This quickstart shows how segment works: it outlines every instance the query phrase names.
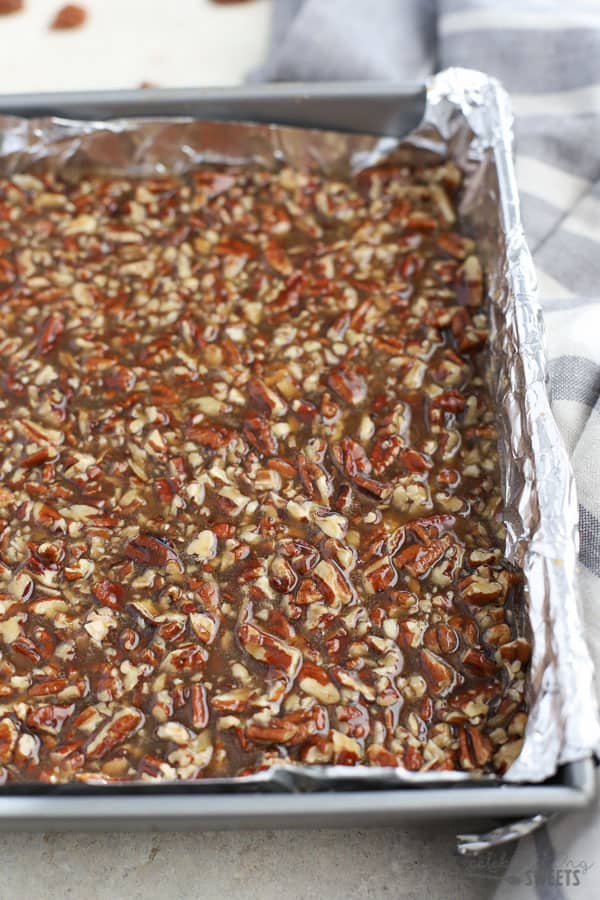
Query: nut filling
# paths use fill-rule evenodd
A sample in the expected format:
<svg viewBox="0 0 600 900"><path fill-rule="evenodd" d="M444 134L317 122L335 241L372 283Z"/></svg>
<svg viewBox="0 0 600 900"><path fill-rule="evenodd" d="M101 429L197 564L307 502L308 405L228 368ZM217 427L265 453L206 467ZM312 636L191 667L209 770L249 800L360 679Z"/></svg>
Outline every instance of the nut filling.
<svg viewBox="0 0 600 900"><path fill-rule="evenodd" d="M249 774L279 763L397 766L407 769L503 773L519 752L526 721L525 678L530 645L516 633L514 609L521 604L522 578L504 558L495 415L484 380L487 321L482 309L483 277L473 242L460 231L455 212L461 174L448 163L414 170L400 165L367 169L348 182L283 168L205 167L178 178L134 179L96 176L67 180L44 172L0 180L0 762L4 780L53 782L188 779Z"/></svg>

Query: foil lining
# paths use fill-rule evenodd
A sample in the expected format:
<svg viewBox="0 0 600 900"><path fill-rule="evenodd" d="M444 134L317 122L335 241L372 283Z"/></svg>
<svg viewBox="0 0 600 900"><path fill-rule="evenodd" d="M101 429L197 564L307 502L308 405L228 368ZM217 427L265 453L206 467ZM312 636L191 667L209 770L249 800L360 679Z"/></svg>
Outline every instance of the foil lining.
<svg viewBox="0 0 600 900"><path fill-rule="evenodd" d="M496 81L474 71L450 68L429 80L422 124L403 139L249 123L195 121L188 119L122 119L105 122L81 122L55 118L33 119L0 116L0 175L35 169L41 165L69 175L89 171L140 176L183 172L202 163L250 163L271 166L282 163L343 177L391 157L420 162L427 158L452 158L466 175L460 214L477 243L487 274L492 333L490 343L490 384L499 412L507 533L506 556L525 572L527 588L520 630L534 639L529 681L530 716L521 753L504 777L504 782L539 782L553 775L560 764L585 758L600 747L600 723L593 684L593 666L583 638L574 573L578 547L578 511L572 470L549 405L543 333L534 268L522 231L512 156L512 116L507 95ZM424 785L462 782L495 783L493 775L477 779L465 772L412 772L389 768L285 765L243 778L211 779L194 783L194 790L313 790L361 786Z"/></svg>
<svg viewBox="0 0 600 900"><path fill-rule="evenodd" d="M466 857L477 856L492 849L521 839L532 834L549 823L549 817L539 814L527 819L517 820L482 834L457 834L457 851L459 856Z"/></svg>

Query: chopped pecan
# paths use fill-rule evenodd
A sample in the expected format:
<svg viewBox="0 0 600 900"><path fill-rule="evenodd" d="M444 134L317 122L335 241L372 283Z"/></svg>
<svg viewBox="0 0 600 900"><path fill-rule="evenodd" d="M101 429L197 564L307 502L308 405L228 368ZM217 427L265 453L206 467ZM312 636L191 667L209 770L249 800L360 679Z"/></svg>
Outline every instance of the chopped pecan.
<svg viewBox="0 0 600 900"><path fill-rule="evenodd" d="M91 739L88 743L85 750L86 758L92 760L101 758L131 737L142 724L144 719L143 714L136 708L124 708L116 713Z"/></svg>
<svg viewBox="0 0 600 900"><path fill-rule="evenodd" d="M267 724L260 724L250 723L246 729L246 735L250 740L261 743L274 744L288 744L296 737L298 730L298 726L292 722L273 719Z"/></svg>
<svg viewBox="0 0 600 900"><path fill-rule="evenodd" d="M269 572L269 580L274 589L282 593L287 593L293 590L297 583L298 579L296 574L290 563L283 557L279 556L275 556L271 562Z"/></svg>
<svg viewBox="0 0 600 900"><path fill-rule="evenodd" d="M16 724L11 718L5 717L0 722L0 764L5 765L11 761L14 750L16 746L19 734L19 730Z"/></svg>
<svg viewBox="0 0 600 900"><path fill-rule="evenodd" d="M459 648L460 640L456 631L445 624L443 623L434 626L430 626L424 634L424 643L426 647L436 653L445 655L456 652Z"/></svg>
<svg viewBox="0 0 600 900"><path fill-rule="evenodd" d="M496 670L496 665L493 660L489 659L483 650L473 648L469 648L462 656L463 664L473 671L478 675L482 677L493 675Z"/></svg>
<svg viewBox="0 0 600 900"><path fill-rule="evenodd" d="M110 581L106 578L92 586L92 591L100 603L113 609L119 609L123 596L123 586Z"/></svg>
<svg viewBox="0 0 600 900"><path fill-rule="evenodd" d="M193 426L187 429L187 434L189 438L204 447L212 449L219 449L230 443L235 438L235 434L231 429L220 425L212 424L210 425Z"/></svg>
<svg viewBox="0 0 600 900"><path fill-rule="evenodd" d="M363 492L372 497L384 502L390 498L393 489L391 485L384 483L357 473L353 478L354 484Z"/></svg>
<svg viewBox="0 0 600 900"><path fill-rule="evenodd" d="M303 606L313 603L323 601L325 597L324 593L315 580L311 578L304 578L301 583L295 597L295 602Z"/></svg>
<svg viewBox="0 0 600 900"><path fill-rule="evenodd" d="M269 666L282 670L291 677L294 677L301 661L301 654L297 649L286 644L284 642L251 624L244 624L238 631L238 638L244 650L257 660Z"/></svg>
<svg viewBox="0 0 600 900"><path fill-rule="evenodd" d="M288 538L281 540L278 544L278 550L289 560L292 567L297 574L307 574L317 563L319 559L319 554L317 549L306 541L299 538Z"/></svg>
<svg viewBox="0 0 600 900"><path fill-rule="evenodd" d="M66 706L55 704L39 706L29 712L26 719L28 726L34 730L41 731L54 735L58 735L63 727L66 720L72 715L75 708L73 704Z"/></svg>
<svg viewBox="0 0 600 900"><path fill-rule="evenodd" d="M329 374L327 378L327 382L332 389L346 404L357 405L363 402L366 397L367 389L364 379L354 370L348 365L343 364Z"/></svg>
<svg viewBox="0 0 600 900"><path fill-rule="evenodd" d="M478 576L469 576L460 583L462 595L467 602L477 605L482 605L499 600L503 594L503 589L502 584L494 580L487 580Z"/></svg>
<svg viewBox="0 0 600 900"><path fill-rule="evenodd" d="M63 315L59 312L52 313L42 324L38 335L37 346L38 353L43 354L48 353L65 329L65 323Z"/></svg>
<svg viewBox="0 0 600 900"><path fill-rule="evenodd" d="M322 559L315 568L313 574L318 581L327 600L332 606L349 604L354 598L355 594L352 586L344 573L334 561Z"/></svg>
<svg viewBox="0 0 600 900"><path fill-rule="evenodd" d="M398 435L384 433L377 438L370 454L370 458L375 475L379 475L387 469L398 457L403 447L403 442Z"/></svg>
<svg viewBox="0 0 600 900"><path fill-rule="evenodd" d="M275 456L278 452L278 440L269 424L268 420L261 416L254 415L248 417L244 425L243 431L244 435L248 441L257 452L266 456Z"/></svg>
<svg viewBox="0 0 600 900"><path fill-rule="evenodd" d="M410 545L402 549L394 558L395 564L400 568L404 567L415 577L420 577L430 569L441 557L451 543L451 539L446 535L446 539L432 540L427 545L416 544Z"/></svg>
<svg viewBox="0 0 600 900"><path fill-rule="evenodd" d="M393 586L396 582L397 578L397 574L395 569L388 557L382 557L369 565L364 571L363 577L367 591L370 594L385 590Z"/></svg>
<svg viewBox="0 0 600 900"><path fill-rule="evenodd" d="M458 727L460 747L460 762L463 769L470 770L476 768L482 768L491 758L493 751L493 747L491 742L488 737L472 725L468 724L467 725Z"/></svg>
<svg viewBox="0 0 600 900"><path fill-rule="evenodd" d="M342 466L347 475L352 478L359 474L369 474L372 468L371 463L363 447L350 437L344 437L339 447L332 447L332 454L337 464Z"/></svg>
<svg viewBox="0 0 600 900"><path fill-rule="evenodd" d="M523 663L527 663L531 655L531 647L528 641L522 637L517 639L503 644L499 651L501 658L508 661L513 662L517 660Z"/></svg>
<svg viewBox="0 0 600 900"><path fill-rule="evenodd" d="M251 378L248 383L248 391L251 398L258 406L261 412L267 415L278 417L284 415L287 410L287 405L275 390L269 387L261 380L257 378Z"/></svg>
<svg viewBox="0 0 600 900"><path fill-rule="evenodd" d="M140 534L138 538L132 540L127 543L124 549L125 556L134 561L146 566L157 567L164 567L170 562L174 562L181 570L183 567L178 556L168 545L165 541L152 535L146 534Z"/></svg>
<svg viewBox="0 0 600 900"><path fill-rule="evenodd" d="M305 662L303 665L298 677L298 686L306 693L316 698L319 702L328 704L340 702L340 694L338 689L333 683L325 670L317 666Z"/></svg>
<svg viewBox="0 0 600 900"><path fill-rule="evenodd" d="M459 675L454 668L438 656L427 649L423 649L420 653L421 666L433 693L437 696L444 697L451 692L458 683L459 679Z"/></svg>

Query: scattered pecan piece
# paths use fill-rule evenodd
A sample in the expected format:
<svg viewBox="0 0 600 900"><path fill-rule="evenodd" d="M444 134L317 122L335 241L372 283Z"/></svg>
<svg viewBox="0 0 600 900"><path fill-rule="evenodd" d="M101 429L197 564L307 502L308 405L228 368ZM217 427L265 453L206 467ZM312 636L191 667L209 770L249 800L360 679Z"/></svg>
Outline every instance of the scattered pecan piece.
<svg viewBox="0 0 600 900"><path fill-rule="evenodd" d="M24 6L24 0L0 0L0 15L4 15L16 12L23 10Z"/></svg>
<svg viewBox="0 0 600 900"><path fill-rule="evenodd" d="M82 26L85 22L87 18L87 11L82 5L76 4L66 4L57 12L50 25L51 29L58 30L74 29Z"/></svg>

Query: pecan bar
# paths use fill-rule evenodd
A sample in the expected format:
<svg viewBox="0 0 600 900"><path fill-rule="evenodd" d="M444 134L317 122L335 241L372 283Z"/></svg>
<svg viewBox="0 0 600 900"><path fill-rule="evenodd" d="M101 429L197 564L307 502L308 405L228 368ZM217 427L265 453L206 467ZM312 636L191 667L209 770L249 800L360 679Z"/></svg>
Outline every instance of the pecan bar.
<svg viewBox="0 0 600 900"><path fill-rule="evenodd" d="M485 380L488 323L483 309L484 281L474 242L462 232L455 217L461 174L449 163L415 169L390 163L343 181L285 168L203 167L179 178L61 177L43 171L0 180L0 766L5 781L147 781L247 775L280 763L392 766L414 771L459 770L502 773L519 752L526 721L525 680L530 645L516 633L514 609L522 602L521 575L504 559L495 416Z"/></svg>

